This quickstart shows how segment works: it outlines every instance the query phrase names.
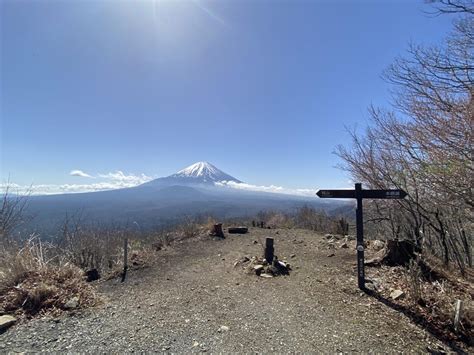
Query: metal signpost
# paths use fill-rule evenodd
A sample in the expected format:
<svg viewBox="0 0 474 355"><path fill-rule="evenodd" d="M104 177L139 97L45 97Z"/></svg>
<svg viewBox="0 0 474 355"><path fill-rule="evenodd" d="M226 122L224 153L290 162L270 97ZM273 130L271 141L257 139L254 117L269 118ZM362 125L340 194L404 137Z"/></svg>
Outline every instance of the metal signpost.
<svg viewBox="0 0 474 355"><path fill-rule="evenodd" d="M396 189L388 190L362 190L362 186L361 183L355 183L355 190L319 190L316 195L321 198L355 198L357 201L356 217L357 253L358 279L358 285L361 290L365 290L364 252L363 231L363 216L362 201L364 198L375 199L402 199L408 195L405 191Z"/></svg>

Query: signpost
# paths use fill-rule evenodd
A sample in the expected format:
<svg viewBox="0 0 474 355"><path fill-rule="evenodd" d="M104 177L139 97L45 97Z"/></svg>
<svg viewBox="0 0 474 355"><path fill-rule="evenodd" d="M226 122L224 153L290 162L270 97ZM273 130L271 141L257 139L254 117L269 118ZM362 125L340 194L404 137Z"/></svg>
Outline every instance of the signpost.
<svg viewBox="0 0 474 355"><path fill-rule="evenodd" d="M357 252L358 280L358 285L361 290L365 289L364 253L363 230L363 216L362 201L364 198L375 199L402 199L408 195L405 191L396 189L384 190L362 190L362 185L356 182L354 190L320 190L316 193L319 198L354 198L357 200L356 219L356 228L357 244L356 248Z"/></svg>

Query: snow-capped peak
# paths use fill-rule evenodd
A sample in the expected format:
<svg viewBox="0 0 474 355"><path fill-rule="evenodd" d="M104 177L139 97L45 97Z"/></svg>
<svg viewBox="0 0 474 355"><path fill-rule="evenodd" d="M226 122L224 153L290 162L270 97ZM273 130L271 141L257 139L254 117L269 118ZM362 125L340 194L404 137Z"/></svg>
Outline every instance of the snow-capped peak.
<svg viewBox="0 0 474 355"><path fill-rule="evenodd" d="M216 167L211 164L207 162L198 162L196 163L191 165L181 170L176 174L179 174L189 176L193 176L197 177L206 175L207 173L214 174L219 172L219 171Z"/></svg>
<svg viewBox="0 0 474 355"><path fill-rule="evenodd" d="M206 162L198 162L185 168L170 176L176 178L191 178L205 182L232 181L239 182L240 181L229 175L220 170L210 163Z"/></svg>

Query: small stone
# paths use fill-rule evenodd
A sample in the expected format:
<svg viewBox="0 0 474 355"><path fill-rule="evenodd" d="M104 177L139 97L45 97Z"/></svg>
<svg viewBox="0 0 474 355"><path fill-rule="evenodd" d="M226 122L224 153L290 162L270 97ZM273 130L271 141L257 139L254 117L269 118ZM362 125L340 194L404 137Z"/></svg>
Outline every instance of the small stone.
<svg viewBox="0 0 474 355"><path fill-rule="evenodd" d="M377 290L374 284L370 283L366 283L365 286L366 289L370 291L375 291Z"/></svg>
<svg viewBox="0 0 474 355"><path fill-rule="evenodd" d="M335 255L335 253L331 253L326 256L328 257L334 257Z"/></svg>
<svg viewBox="0 0 474 355"><path fill-rule="evenodd" d="M0 316L0 331L2 331L8 328L13 325L16 321L16 318L12 317L14 316L6 315L2 315L4 316Z"/></svg>
<svg viewBox="0 0 474 355"><path fill-rule="evenodd" d="M220 327L218 331L218 332L222 333L220 332L225 332L229 331L230 328L228 326L224 326L224 325Z"/></svg>
<svg viewBox="0 0 474 355"><path fill-rule="evenodd" d="M293 258L297 256L295 254L291 254L290 257L291 258Z"/></svg>
<svg viewBox="0 0 474 355"><path fill-rule="evenodd" d="M75 296L67 301L64 305L64 309L70 310L73 309L77 308L79 305L79 297Z"/></svg>
<svg viewBox="0 0 474 355"><path fill-rule="evenodd" d="M254 240L253 243L254 244L258 244L258 241Z"/></svg>
<svg viewBox="0 0 474 355"><path fill-rule="evenodd" d="M263 273L259 275L261 276L260 277L267 278L271 278L274 276L269 274Z"/></svg>
<svg viewBox="0 0 474 355"><path fill-rule="evenodd" d="M254 266L254 270L257 272L263 270L264 266L259 264L260 265L256 265Z"/></svg>
<svg viewBox="0 0 474 355"><path fill-rule="evenodd" d="M384 248L385 244L383 241L379 240L374 240L372 244L372 248L374 251L378 251Z"/></svg>
<svg viewBox="0 0 474 355"><path fill-rule="evenodd" d="M391 292L390 297L395 300L403 298L405 294L402 290L395 290Z"/></svg>
<svg viewBox="0 0 474 355"><path fill-rule="evenodd" d="M193 346L191 347L195 348L193 347L198 347L200 345L199 342L195 341L193 342Z"/></svg>

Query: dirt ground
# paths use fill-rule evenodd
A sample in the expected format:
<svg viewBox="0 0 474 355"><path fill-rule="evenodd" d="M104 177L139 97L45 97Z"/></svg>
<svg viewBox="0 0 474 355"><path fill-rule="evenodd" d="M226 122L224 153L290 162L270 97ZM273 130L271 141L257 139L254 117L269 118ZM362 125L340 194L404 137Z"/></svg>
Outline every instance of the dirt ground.
<svg viewBox="0 0 474 355"><path fill-rule="evenodd" d="M54 319L45 317L19 323L0 336L0 352L64 351L81 352L114 352L151 351L175 353L204 352L255 352L259 353L278 352L371 352L375 353L412 352L419 353L464 351L443 343L403 314L357 289L355 274L355 251L351 248L329 250L323 236L304 230L271 230L251 228L247 235L227 235L225 240L214 240L207 236L187 241L158 252L156 263L148 268L130 272L124 285L117 279L99 283L99 288L104 297L104 305ZM273 237L275 241L275 255L290 262L292 270L289 276L266 278L246 273L242 265L234 263L243 257L262 256L265 237Z"/></svg>

